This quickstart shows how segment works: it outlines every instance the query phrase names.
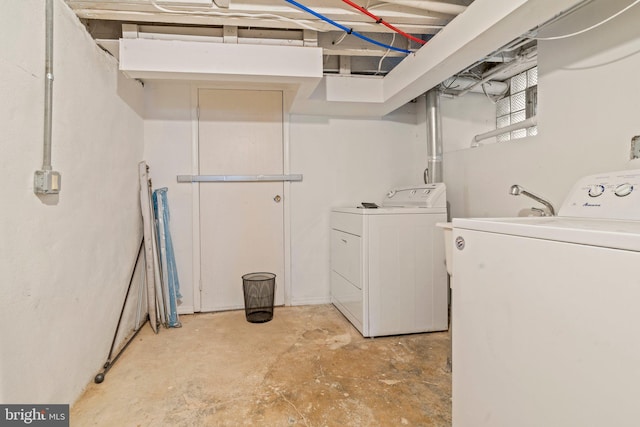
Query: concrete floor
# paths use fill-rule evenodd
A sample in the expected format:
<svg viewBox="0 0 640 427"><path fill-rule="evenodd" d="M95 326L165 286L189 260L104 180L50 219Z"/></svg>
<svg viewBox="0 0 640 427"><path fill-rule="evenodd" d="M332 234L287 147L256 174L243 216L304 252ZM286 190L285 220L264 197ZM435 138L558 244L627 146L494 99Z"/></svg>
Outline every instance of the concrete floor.
<svg viewBox="0 0 640 427"><path fill-rule="evenodd" d="M451 426L451 377L446 368L450 340L447 332L375 338L365 338L331 305L298 307L276 307L273 321L255 325L245 320L243 311L235 311L181 316L182 328L162 330L155 336L147 324L110 371L102 384L90 384L81 398L73 405L70 416L71 426L236 426L243 425L266 426Z"/></svg>

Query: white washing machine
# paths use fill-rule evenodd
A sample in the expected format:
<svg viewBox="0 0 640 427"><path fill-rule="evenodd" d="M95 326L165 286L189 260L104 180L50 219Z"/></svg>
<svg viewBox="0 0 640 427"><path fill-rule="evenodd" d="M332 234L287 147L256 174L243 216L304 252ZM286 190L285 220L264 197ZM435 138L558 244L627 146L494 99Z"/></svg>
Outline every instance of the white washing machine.
<svg viewBox="0 0 640 427"><path fill-rule="evenodd" d="M587 176L576 183L555 217L483 219L453 219L453 274L456 280L452 290L453 384L453 427L506 426L530 427L577 426L637 426L640 422L640 208L640 169Z"/></svg>
<svg viewBox="0 0 640 427"><path fill-rule="evenodd" d="M331 298L333 303L365 337L369 337L446 330L448 326L448 290L447 275L444 262L444 246L442 232L436 228L435 223L446 221L446 192L444 184L439 183L391 190L378 208L347 207L333 209L331 215Z"/></svg>

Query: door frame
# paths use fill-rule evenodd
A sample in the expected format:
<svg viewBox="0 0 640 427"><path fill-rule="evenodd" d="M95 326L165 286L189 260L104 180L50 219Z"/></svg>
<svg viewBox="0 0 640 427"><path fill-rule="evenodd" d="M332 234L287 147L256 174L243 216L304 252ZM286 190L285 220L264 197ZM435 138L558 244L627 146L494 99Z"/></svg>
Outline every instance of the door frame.
<svg viewBox="0 0 640 427"><path fill-rule="evenodd" d="M199 134L198 99L199 91L209 89L230 89L251 91L256 90L267 90L278 91L282 92L283 112L283 174L290 174L290 153L289 114L284 111L286 99L286 91L280 88L257 88L235 87L222 87L214 85L200 84L192 84L190 89L192 147L192 175L199 175ZM202 281L201 276L201 250L200 227L200 185L213 185L208 183L192 182L192 246L193 260L192 264L193 284L193 298L194 312L200 312L202 307L201 300ZM284 306L291 306L291 236L290 205L288 201L291 193L291 182L285 180L283 187L283 206L284 278Z"/></svg>

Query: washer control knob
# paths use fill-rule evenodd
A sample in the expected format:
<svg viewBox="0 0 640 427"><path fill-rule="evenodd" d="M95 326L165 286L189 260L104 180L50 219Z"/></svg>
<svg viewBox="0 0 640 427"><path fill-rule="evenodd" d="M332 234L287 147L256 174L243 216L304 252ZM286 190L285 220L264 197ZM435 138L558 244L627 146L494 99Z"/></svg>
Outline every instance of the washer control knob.
<svg viewBox="0 0 640 427"><path fill-rule="evenodd" d="M392 190L387 193L387 198L393 198L395 196L396 192L395 190Z"/></svg>
<svg viewBox="0 0 640 427"><path fill-rule="evenodd" d="M424 192L422 193L426 194L430 194L431 190L430 189L426 189L422 191Z"/></svg>
<svg viewBox="0 0 640 427"><path fill-rule="evenodd" d="M628 196L632 192L634 188L632 184L628 183L624 183L619 185L615 188L614 193L616 196L623 197Z"/></svg>
<svg viewBox="0 0 640 427"><path fill-rule="evenodd" d="M591 197L596 197L600 196L604 193L605 189L606 188L602 185L594 185L590 187L588 191L588 195Z"/></svg>
<svg viewBox="0 0 640 427"><path fill-rule="evenodd" d="M416 190L414 189L410 191L410 195L412 196L416 194Z"/></svg>

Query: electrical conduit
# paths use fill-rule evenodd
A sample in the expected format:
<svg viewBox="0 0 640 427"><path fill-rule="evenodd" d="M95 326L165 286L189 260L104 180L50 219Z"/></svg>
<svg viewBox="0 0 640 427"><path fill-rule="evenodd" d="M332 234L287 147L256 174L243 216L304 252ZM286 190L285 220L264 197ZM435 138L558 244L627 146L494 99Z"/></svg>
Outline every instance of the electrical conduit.
<svg viewBox="0 0 640 427"><path fill-rule="evenodd" d="M53 0L46 0L46 11L45 20L46 24L45 61L45 91L44 114L44 130L43 159L42 170L52 170L51 160L52 142L52 104L53 82L54 78L53 73Z"/></svg>
<svg viewBox="0 0 640 427"><path fill-rule="evenodd" d="M36 195L58 194L60 190L61 178L60 173L52 170L51 160L52 142L52 110L53 82L54 78L53 73L53 0L46 0L45 7L45 80L44 113L43 158L42 169L35 171L34 176L34 183L33 190Z"/></svg>

